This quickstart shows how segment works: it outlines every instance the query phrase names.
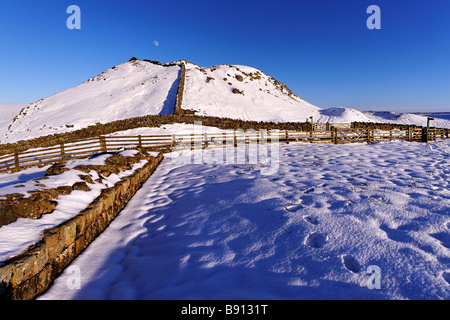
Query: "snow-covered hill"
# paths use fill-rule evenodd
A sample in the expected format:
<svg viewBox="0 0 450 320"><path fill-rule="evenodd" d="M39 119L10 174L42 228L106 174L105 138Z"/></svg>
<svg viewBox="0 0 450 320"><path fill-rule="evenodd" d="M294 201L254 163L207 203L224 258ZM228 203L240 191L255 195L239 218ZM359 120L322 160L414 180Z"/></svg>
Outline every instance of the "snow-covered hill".
<svg viewBox="0 0 450 320"><path fill-rule="evenodd" d="M148 60L141 61L135 58L114 67L81 84L26 106L14 120L0 131L0 143L12 142L80 129L91 125L147 115L164 114L173 114L183 63L186 67L185 85L181 109L193 110L196 115L203 115L255 121L294 122L304 122L312 116L315 122L326 123L373 122L426 125L427 114L402 114L391 112L362 112L355 109L338 107L322 109L306 101L293 92L285 85L259 70L248 66L224 64L205 68L183 60L163 64ZM432 126L450 128L450 120L443 117L436 118Z"/></svg>
<svg viewBox="0 0 450 320"><path fill-rule="evenodd" d="M205 115L253 121L294 122L303 122L312 117L314 122L325 123L375 122L386 123L426 125L427 119L426 115L390 112L362 112L352 108L337 107L322 109L304 100L284 85L260 70L246 66L226 64L204 68L192 63L186 62L186 87L184 93L182 108L195 111L195 115ZM433 126L450 128L450 121L441 117L433 122Z"/></svg>
<svg viewBox="0 0 450 320"><path fill-rule="evenodd" d="M79 129L98 123L107 123L112 121L136 117L151 114L173 114L181 69L180 65L164 66L140 60L132 60L107 70L101 74L75 87L66 90L27 106L10 126L7 134L0 138L1 142L9 142Z"/></svg>
<svg viewBox="0 0 450 320"><path fill-rule="evenodd" d="M413 124L421 126L427 126L427 118L432 117L435 119L429 124L432 126L442 128L450 128L450 117L446 119L445 114L440 115L426 114L404 113L392 112L387 111L383 112L365 112L364 114L371 118L375 122L384 123L409 124Z"/></svg>
<svg viewBox="0 0 450 320"><path fill-rule="evenodd" d="M307 117L319 114L320 109L304 100L290 90L283 84L259 70L254 68L238 65L220 65L206 68L202 68L194 64L186 63L186 81L182 108L196 111L196 115L205 115L253 121L271 121L278 122L295 121L304 122Z"/></svg>

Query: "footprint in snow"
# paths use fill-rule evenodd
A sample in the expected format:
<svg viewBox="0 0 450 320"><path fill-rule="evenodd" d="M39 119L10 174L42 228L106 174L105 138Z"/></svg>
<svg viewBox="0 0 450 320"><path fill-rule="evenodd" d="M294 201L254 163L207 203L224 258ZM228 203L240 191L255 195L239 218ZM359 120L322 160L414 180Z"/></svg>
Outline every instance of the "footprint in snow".
<svg viewBox="0 0 450 320"><path fill-rule="evenodd" d="M441 242L441 246L442 245L445 247L450 249L450 234L447 232L439 232L441 233L428 234L432 237L436 239Z"/></svg>
<svg viewBox="0 0 450 320"><path fill-rule="evenodd" d="M289 212L293 212L298 211L304 208L302 205L298 204L297 205L293 205L283 206L284 209Z"/></svg>
<svg viewBox="0 0 450 320"><path fill-rule="evenodd" d="M307 222L312 224L315 225L319 224L319 223L316 217L307 216L303 216L303 219Z"/></svg>
<svg viewBox="0 0 450 320"><path fill-rule="evenodd" d="M316 248L322 248L326 243L328 239L327 240L327 236L317 233L312 233L314 234L310 234L305 240L305 244L311 247Z"/></svg>
<svg viewBox="0 0 450 320"><path fill-rule="evenodd" d="M358 273L359 272L361 268L359 263L355 258L350 255L346 255L342 256L342 261L345 267L345 268L354 273Z"/></svg>
<svg viewBox="0 0 450 320"><path fill-rule="evenodd" d="M443 272L442 275L445 281L449 284L450 284L450 271L445 271L447 272Z"/></svg>
<svg viewBox="0 0 450 320"><path fill-rule="evenodd" d="M302 204L306 206L310 206L314 204L314 197L311 195L304 195L300 200Z"/></svg>

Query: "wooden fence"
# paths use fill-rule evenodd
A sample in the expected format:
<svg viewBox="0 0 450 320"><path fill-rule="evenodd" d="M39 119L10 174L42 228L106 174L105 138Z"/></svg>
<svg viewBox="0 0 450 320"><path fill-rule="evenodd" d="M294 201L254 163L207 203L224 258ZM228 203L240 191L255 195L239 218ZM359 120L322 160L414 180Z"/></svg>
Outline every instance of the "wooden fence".
<svg viewBox="0 0 450 320"><path fill-rule="evenodd" d="M333 128L344 129L348 129L353 127L353 123L314 123L313 126L313 130L316 131L329 131L333 129Z"/></svg>
<svg viewBox="0 0 450 320"><path fill-rule="evenodd" d="M17 172L25 168L36 166L42 166L59 162L64 163L69 160L88 157L97 154L116 151L123 147L130 146L140 146L146 148L191 148L189 149L220 147L237 146L252 143L293 142L341 144L352 143L371 143L379 141L393 141L397 140L410 141L432 141L448 139L449 135L449 129L438 129L416 128L410 127L405 130L394 129L390 130L368 129L336 129L325 131L293 131L263 130L231 131L219 133L162 135L114 136L102 136L69 143L61 143L52 147L31 149L26 151L0 156L0 172Z"/></svg>
<svg viewBox="0 0 450 320"><path fill-rule="evenodd" d="M66 144L62 142L57 145L52 147L31 149L23 152L16 152L8 155L0 156L0 172L9 171L13 171L17 172L25 168L33 166L42 166L59 162L64 163L69 160L84 158L97 154L116 151L122 147L129 145L139 145L148 148L159 148L172 146L172 136L125 136L115 137L101 136L97 138L91 138Z"/></svg>
<svg viewBox="0 0 450 320"><path fill-rule="evenodd" d="M393 141L397 140L422 142L434 141L448 139L449 135L449 129L423 128L408 127L406 130L396 129L387 130L375 129L335 129L334 138L334 143L338 144L347 143L352 143L365 142L370 143L382 141Z"/></svg>

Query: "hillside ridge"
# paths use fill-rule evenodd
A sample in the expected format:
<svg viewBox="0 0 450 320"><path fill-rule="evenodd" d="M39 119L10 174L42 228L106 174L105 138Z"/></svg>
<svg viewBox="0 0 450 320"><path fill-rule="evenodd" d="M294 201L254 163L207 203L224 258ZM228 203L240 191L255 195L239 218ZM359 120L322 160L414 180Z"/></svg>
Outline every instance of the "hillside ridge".
<svg viewBox="0 0 450 320"><path fill-rule="evenodd" d="M127 61L110 68L78 85L27 105L17 114L8 126L7 131L0 132L0 143L8 143L77 130L98 124L102 124L149 115L158 115L171 114L205 116L257 122L293 122L302 123L312 120L319 123L347 123L354 122L406 124L426 126L427 115L387 112L364 112L344 107L320 108L310 103L294 92L283 83L258 69L243 65L221 64L205 67L186 60L179 60L166 63L148 59L141 60L134 57ZM444 128L450 128L450 119L438 117L432 125Z"/></svg>

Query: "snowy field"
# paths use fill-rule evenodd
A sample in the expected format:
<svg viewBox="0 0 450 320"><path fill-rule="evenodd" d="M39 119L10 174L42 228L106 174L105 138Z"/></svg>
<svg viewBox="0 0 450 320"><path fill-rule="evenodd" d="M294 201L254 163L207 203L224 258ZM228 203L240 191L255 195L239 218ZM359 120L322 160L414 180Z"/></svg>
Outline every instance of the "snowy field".
<svg viewBox="0 0 450 320"><path fill-rule="evenodd" d="M263 164L181 164L177 152L166 158L105 232L101 234L55 283L40 299L350 299L450 299L450 141L427 143L388 142L384 143L342 145L280 144L277 171L269 175L262 174ZM73 275L80 275L79 286L73 286Z"/></svg>

